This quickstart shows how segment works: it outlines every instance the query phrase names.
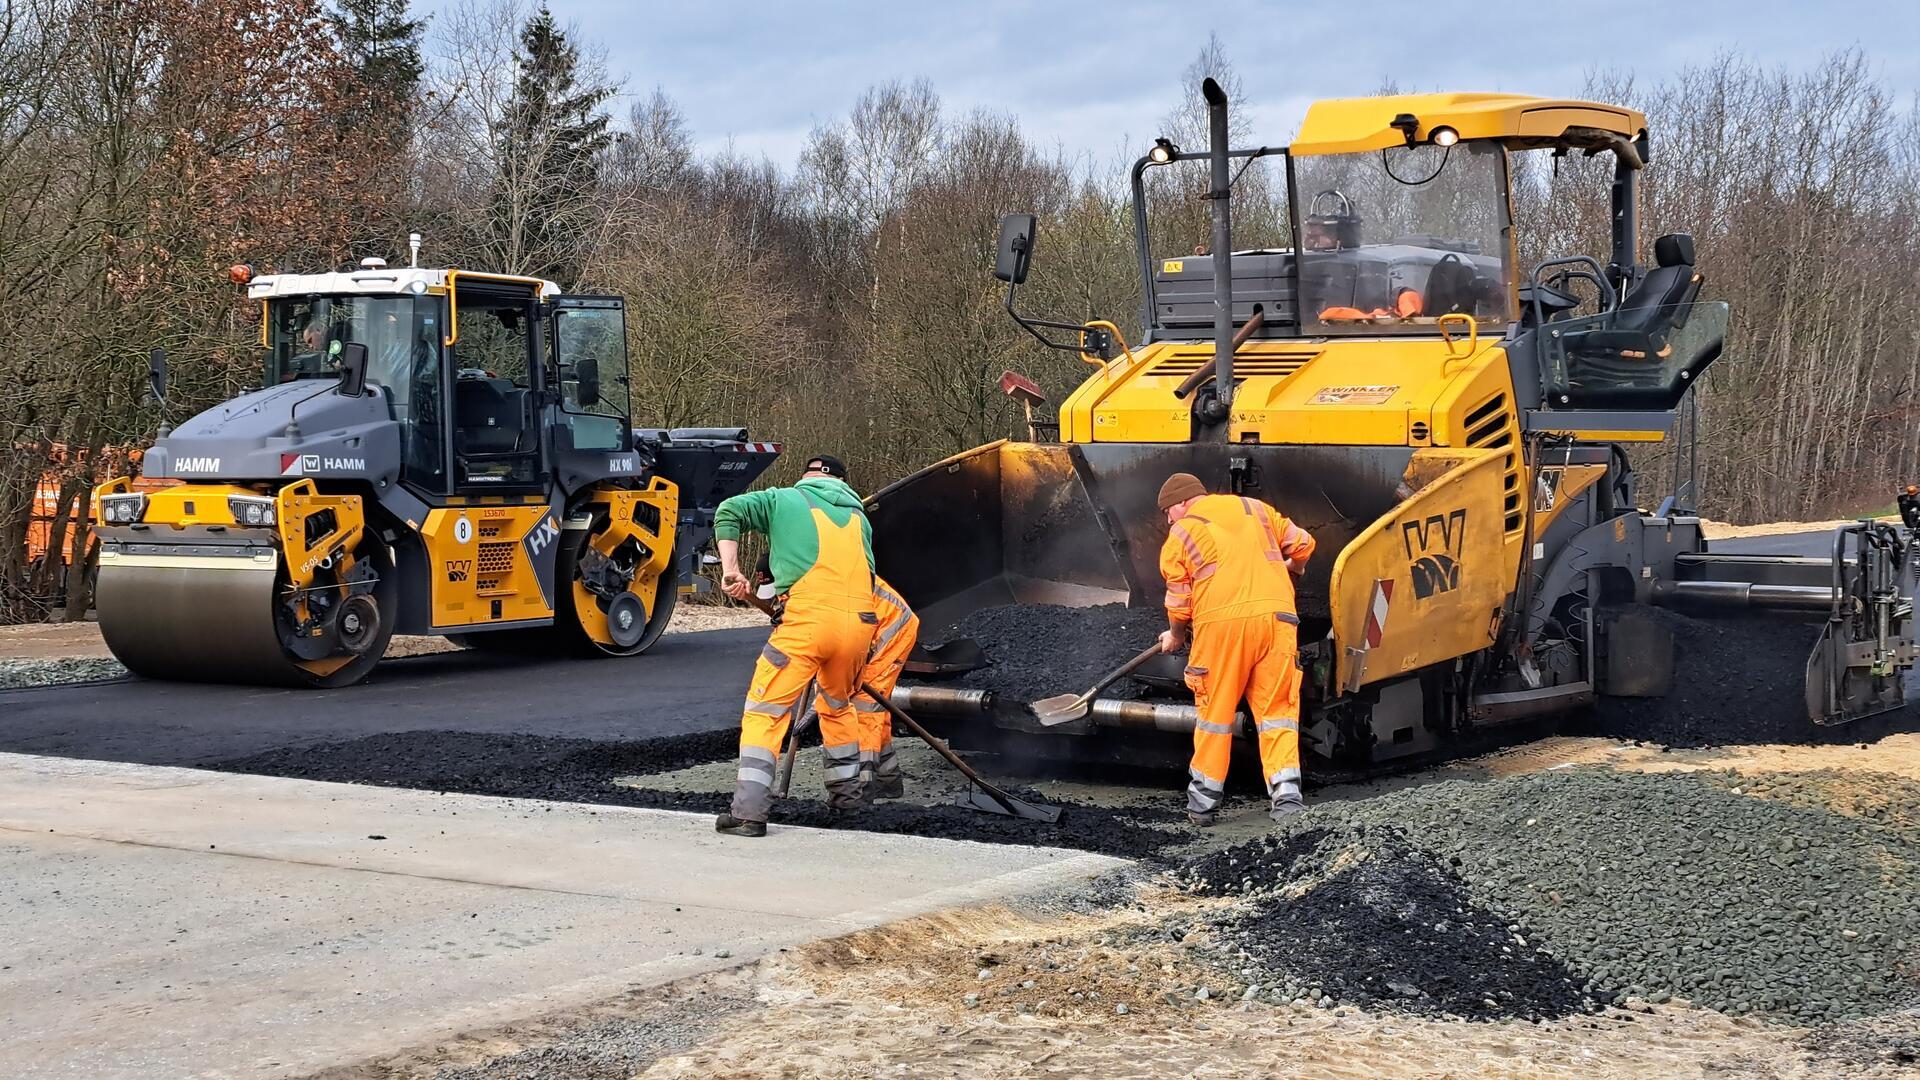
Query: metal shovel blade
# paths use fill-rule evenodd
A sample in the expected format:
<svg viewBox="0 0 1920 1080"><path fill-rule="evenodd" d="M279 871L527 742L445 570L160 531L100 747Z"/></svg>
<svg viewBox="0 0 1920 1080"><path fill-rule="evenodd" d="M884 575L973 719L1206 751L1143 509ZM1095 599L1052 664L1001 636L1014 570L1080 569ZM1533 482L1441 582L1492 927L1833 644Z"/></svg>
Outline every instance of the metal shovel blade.
<svg viewBox="0 0 1920 1080"><path fill-rule="evenodd" d="M1030 707L1041 725L1054 726L1079 719L1088 712L1090 705L1087 695L1066 693L1031 702Z"/></svg>
<svg viewBox="0 0 1920 1080"><path fill-rule="evenodd" d="M975 784L969 783L968 788L955 799L956 804L978 811L1053 824L1059 820L1061 813L1060 807L1043 804L1037 804L1009 796L1004 802Z"/></svg>

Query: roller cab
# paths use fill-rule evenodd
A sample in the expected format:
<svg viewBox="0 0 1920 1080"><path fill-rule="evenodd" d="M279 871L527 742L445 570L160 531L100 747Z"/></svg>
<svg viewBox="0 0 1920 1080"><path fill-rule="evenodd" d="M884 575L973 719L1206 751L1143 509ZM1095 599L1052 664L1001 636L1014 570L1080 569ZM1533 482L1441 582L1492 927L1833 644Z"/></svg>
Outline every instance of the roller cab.
<svg viewBox="0 0 1920 1080"><path fill-rule="evenodd" d="M106 644L130 669L149 677L317 686L345 686L369 674L393 633L452 635L475 647L622 656L643 653L663 632L680 590L690 584L719 499L745 488L779 453L735 428L642 433L628 419L623 301L617 296L563 296L549 281L457 270L390 269L371 259L356 272L255 277L245 283L261 317L263 386L167 430L143 456L144 477L179 481L161 491L135 491L129 477L103 484L94 495L101 549L97 603Z"/></svg>

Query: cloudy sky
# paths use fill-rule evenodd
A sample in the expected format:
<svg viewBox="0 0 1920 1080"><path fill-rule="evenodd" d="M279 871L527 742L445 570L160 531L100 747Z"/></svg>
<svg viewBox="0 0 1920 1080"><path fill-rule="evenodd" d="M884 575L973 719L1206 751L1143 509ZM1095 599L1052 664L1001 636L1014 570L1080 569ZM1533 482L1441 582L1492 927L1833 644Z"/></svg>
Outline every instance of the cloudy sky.
<svg viewBox="0 0 1920 1080"><path fill-rule="evenodd" d="M1256 113L1250 131L1271 142L1285 139L1312 98L1369 94L1390 78L1404 90L1500 90L1548 95L1575 93L1590 69L1626 68L1650 79L1733 50L1770 65L1805 66L1836 50L1860 46L1887 82L1907 94L1920 88L1920 1L1772 0L1512 4L1379 0L1159 2L1155 0L964 0L948 3L853 0L549 0L556 16L605 50L608 67L638 96L660 87L681 104L703 151L733 147L790 166L811 127L838 119L866 86L892 79L928 78L953 113L982 108L1015 114L1030 138L1102 161L1139 152L1179 94L1178 76L1214 31L1221 36ZM417 9L433 13L463 0L414 0Z"/></svg>

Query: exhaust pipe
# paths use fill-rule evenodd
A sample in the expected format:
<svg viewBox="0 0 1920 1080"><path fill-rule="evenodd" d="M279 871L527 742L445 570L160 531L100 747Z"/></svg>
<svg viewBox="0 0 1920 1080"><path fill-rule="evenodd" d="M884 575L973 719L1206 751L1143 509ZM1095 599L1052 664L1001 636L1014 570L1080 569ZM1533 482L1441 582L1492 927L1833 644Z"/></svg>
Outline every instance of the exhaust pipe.
<svg viewBox="0 0 1920 1080"><path fill-rule="evenodd" d="M1204 81L1202 89L1207 105L1209 124L1210 189L1212 236L1212 254L1216 311L1214 323L1216 374L1217 424L1228 420L1234 391L1233 370L1234 336L1229 162L1228 153L1228 101L1225 92L1215 80L1209 77Z"/></svg>

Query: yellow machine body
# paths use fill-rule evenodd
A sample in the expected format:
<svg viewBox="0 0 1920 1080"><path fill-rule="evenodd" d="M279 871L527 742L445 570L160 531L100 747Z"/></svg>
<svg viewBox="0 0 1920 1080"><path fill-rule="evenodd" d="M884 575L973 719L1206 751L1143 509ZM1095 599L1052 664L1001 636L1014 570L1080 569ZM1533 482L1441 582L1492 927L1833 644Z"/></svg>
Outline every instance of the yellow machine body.
<svg viewBox="0 0 1920 1080"><path fill-rule="evenodd" d="M1398 481L1410 497L1368 525L1336 555L1327 602L1338 652L1337 684L1349 691L1488 647L1498 632L1499 612L1516 586L1527 533L1519 423L1506 354L1492 339L1478 340L1470 353L1463 339L1399 337L1248 342L1235 356L1236 395L1228 424L1230 443L1244 446L1405 447L1414 451ZM1214 356L1212 342L1168 342L1147 346L1104 366L1064 401L1059 411L1063 443L1188 444L1192 429L1192 406L1172 391ZM1368 646L1367 619L1383 592L1386 618L1378 645ZM1312 522L1314 508L1281 505L1280 509ZM1435 559L1449 567L1444 583L1429 577Z"/></svg>
<svg viewBox="0 0 1920 1080"><path fill-rule="evenodd" d="M438 508L429 512L420 530L432 569L432 629L436 632L458 632L500 623L521 623L554 617L553 582L542 579L533 561L533 548L560 542L560 525L545 501L518 505L486 505Z"/></svg>

